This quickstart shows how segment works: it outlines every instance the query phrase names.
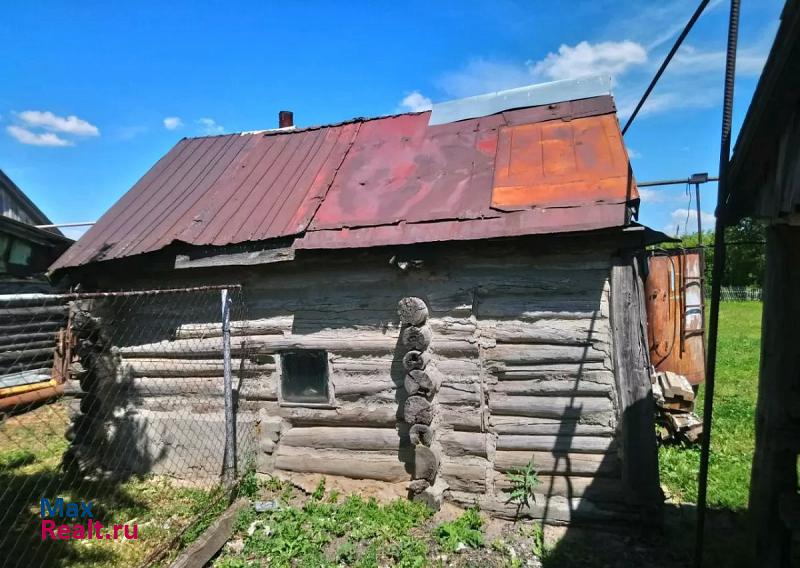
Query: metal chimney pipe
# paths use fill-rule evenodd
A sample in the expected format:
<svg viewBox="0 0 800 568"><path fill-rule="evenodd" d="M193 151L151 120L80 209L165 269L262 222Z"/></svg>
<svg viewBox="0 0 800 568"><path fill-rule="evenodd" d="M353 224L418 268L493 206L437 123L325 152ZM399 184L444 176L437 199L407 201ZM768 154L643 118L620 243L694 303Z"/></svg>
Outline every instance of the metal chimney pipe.
<svg viewBox="0 0 800 568"><path fill-rule="evenodd" d="M279 111L279 128L286 128L294 126L293 119L293 112L289 111L281 110L283 111Z"/></svg>

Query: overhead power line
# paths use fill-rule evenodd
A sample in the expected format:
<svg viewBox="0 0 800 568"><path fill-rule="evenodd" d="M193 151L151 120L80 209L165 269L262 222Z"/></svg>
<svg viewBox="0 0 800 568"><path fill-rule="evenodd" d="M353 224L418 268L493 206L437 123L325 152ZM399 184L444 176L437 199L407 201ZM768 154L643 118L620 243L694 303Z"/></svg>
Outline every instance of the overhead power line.
<svg viewBox="0 0 800 568"><path fill-rule="evenodd" d="M670 50L633 111L622 130L623 135L626 133L657 83L670 62L677 51L708 4L710 0L702 0L699 5Z"/></svg>

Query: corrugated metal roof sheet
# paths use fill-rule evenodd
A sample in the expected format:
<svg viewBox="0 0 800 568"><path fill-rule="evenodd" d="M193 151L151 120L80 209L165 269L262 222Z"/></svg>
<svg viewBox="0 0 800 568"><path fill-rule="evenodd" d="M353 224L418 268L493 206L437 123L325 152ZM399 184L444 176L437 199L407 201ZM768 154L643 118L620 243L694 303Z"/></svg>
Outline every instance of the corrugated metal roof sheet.
<svg viewBox="0 0 800 568"><path fill-rule="evenodd" d="M638 199L610 97L605 96L502 112L491 116L429 126L430 112L358 120L324 127L181 140L66 253L53 265L52 270L156 251L176 241L197 245L223 245L296 236L296 248L335 248L574 231L623 226L628 222L629 206Z"/></svg>

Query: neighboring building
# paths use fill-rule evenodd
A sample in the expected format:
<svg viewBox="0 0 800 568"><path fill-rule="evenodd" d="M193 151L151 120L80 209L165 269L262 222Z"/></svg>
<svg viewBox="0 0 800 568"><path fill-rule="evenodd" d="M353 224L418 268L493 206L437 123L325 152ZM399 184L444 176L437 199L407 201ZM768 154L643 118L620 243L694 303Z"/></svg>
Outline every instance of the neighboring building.
<svg viewBox="0 0 800 568"><path fill-rule="evenodd" d="M64 236L56 229L40 230L35 226L53 224L20 189L0 169L0 293L49 291L49 285L44 277L46 270L59 255L67 249L72 241Z"/></svg>
<svg viewBox="0 0 800 568"><path fill-rule="evenodd" d="M53 292L45 273L50 264L73 243L56 229L40 229L35 226L53 224L18 187L0 170L0 331L0 412L51 398L60 392L58 382L54 379L52 371L58 329L65 327L67 307L62 301L60 306L44 306L39 294Z"/></svg>
<svg viewBox="0 0 800 568"><path fill-rule="evenodd" d="M751 482L749 513L755 532L755 554L761 567L791 566L792 532L800 532L800 498L798 494L797 464L800 451L800 353L797 327L800 320L800 0L790 0L785 4L779 29L737 141L729 174L729 194L719 213L727 225L736 224L742 217L754 217L767 222L766 263L761 361L756 419L756 443Z"/></svg>
<svg viewBox="0 0 800 568"><path fill-rule="evenodd" d="M239 412L259 435L259 472L318 473L406 484L425 499L479 504L484 511L511 516L516 508L505 499L506 471L533 461L542 481L535 504L521 514L556 522L623 518L654 522L660 502L642 282L636 255L648 244L667 238L635 223L639 200L607 83L587 80L536 86L433 106L433 111L350 121L334 125L182 139L52 267L54 276L92 291L242 283L244 320L234 321L233 353L250 372L239 374ZM202 357L219 385L222 342L218 318L200 322L189 313L183 323L165 331L155 310L125 316L142 341L115 346L114 370L83 381L98 399L107 384L124 384L122 402L112 409L97 402L91 412L114 412L117 431L136 432L138 443L123 446L125 461L101 464L106 468L163 471L160 461L139 459L134 445L160 456L171 454L186 469L169 474L193 478L220 474L219 440L186 422L196 419L221 431L221 401L199 404L209 375L199 378L190 358ZM124 321L98 306L99 321ZM175 419L179 408L191 409L191 418ZM425 362L427 374L408 373Z"/></svg>

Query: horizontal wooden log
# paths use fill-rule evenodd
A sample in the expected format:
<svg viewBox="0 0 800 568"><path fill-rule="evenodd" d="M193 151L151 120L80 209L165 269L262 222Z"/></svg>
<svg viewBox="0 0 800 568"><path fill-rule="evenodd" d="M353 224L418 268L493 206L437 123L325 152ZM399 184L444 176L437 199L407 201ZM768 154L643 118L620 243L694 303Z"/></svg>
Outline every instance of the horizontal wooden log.
<svg viewBox="0 0 800 568"><path fill-rule="evenodd" d="M47 347L42 347L31 349L26 349L11 351L0 350L0 362L4 362L7 364L12 364L16 362L34 359L39 359L42 357L52 357L55 346L54 345Z"/></svg>
<svg viewBox="0 0 800 568"><path fill-rule="evenodd" d="M36 342L48 342L54 344L57 334L55 330L47 331L41 331L37 328L33 328L29 333L5 333L0 332L0 349L13 350L15 345L29 345Z"/></svg>
<svg viewBox="0 0 800 568"><path fill-rule="evenodd" d="M127 392L141 397L197 395L202 396L217 396L222 397L224 393L223 377L179 377L177 378L134 378L121 384L105 385L112 390ZM251 400L277 400L277 380L247 378L240 381L234 381L234 388L238 393L239 397Z"/></svg>
<svg viewBox="0 0 800 568"><path fill-rule="evenodd" d="M457 431L466 431L475 432L480 430L482 424L480 412L476 412L474 407L458 405L448 405L440 404L439 416L442 425Z"/></svg>
<svg viewBox="0 0 800 568"><path fill-rule="evenodd" d="M51 338L36 340L21 338L18 343L10 344L0 345L0 355L4 353L26 352L31 350L50 349L54 349L56 344L55 338Z"/></svg>
<svg viewBox="0 0 800 568"><path fill-rule="evenodd" d="M613 522L617 523L637 521L639 517L639 512L618 502L598 501L587 498L569 498L556 495L550 497L537 491L530 506L519 508L502 496L484 495L458 491L451 491L449 496L451 500L462 506L478 506L480 510L492 516L515 521L517 518L530 519L553 525L558 525L584 523L593 524Z"/></svg>
<svg viewBox="0 0 800 568"><path fill-rule="evenodd" d="M486 484L487 474L492 468L491 464L487 459L471 457L463 458L454 458L447 456L442 456L442 461L440 465L439 475L450 487L451 491L461 491L473 493L483 493L486 489Z"/></svg>
<svg viewBox="0 0 800 568"><path fill-rule="evenodd" d="M331 377L335 398L345 400L358 400L364 397L368 397L373 396L379 393L386 393L385 399L388 401L396 400L396 391L398 386L394 380L388 374L384 376L360 375L356 375L340 373L334 373Z"/></svg>
<svg viewBox="0 0 800 568"><path fill-rule="evenodd" d="M390 482L408 481L411 477L404 462L396 455L376 452L357 452L345 450L320 450L312 448L291 447L280 444L274 455L275 460L274 465L279 470L308 473L316 473L341 476L357 479L371 479Z"/></svg>
<svg viewBox="0 0 800 568"><path fill-rule="evenodd" d="M26 320L30 321L34 318L44 320L57 320L62 319L66 320L69 308L67 305L52 305L50 306L0 307L0 324L5 325L12 321L21 320Z"/></svg>
<svg viewBox="0 0 800 568"><path fill-rule="evenodd" d="M239 320L230 322L231 335L258 335L291 334L294 319L293 315L279 316L249 320ZM222 337L222 328L221 323L193 323L180 325L175 332L175 339Z"/></svg>
<svg viewBox="0 0 800 568"><path fill-rule="evenodd" d="M338 333L322 332L306 335L265 335L239 336L231 338L231 351L233 356L256 352L266 354L295 349L313 349L326 350L335 354L394 354L397 349L397 339L377 333L367 334L353 332L350 336ZM220 356L222 348L222 338L208 338L204 339L192 339L168 340L140 345L124 346L120 347L120 352L125 358L141 357L145 358L162 357L188 357L211 358ZM452 339L436 343L437 347L449 353L477 354L477 347L468 341Z"/></svg>
<svg viewBox="0 0 800 568"><path fill-rule="evenodd" d="M409 446L409 441L407 437L402 437L396 429L384 428L327 427L312 427L302 428L294 427L283 434L280 440L280 445L322 449L344 449L358 451L372 451L397 452L401 446Z"/></svg>
<svg viewBox="0 0 800 568"><path fill-rule="evenodd" d="M500 434L531 435L553 435L564 434L572 436L611 436L615 433L613 426L608 424L586 424L576 420L563 420L555 418L542 418L511 416L492 415L489 420L492 430Z"/></svg>
<svg viewBox="0 0 800 568"><path fill-rule="evenodd" d="M609 398L599 397L567 397L513 396L496 394L489 397L489 407L492 414L506 415L579 420L598 424L609 423L613 422L613 404Z"/></svg>
<svg viewBox="0 0 800 568"><path fill-rule="evenodd" d="M591 380L595 382L605 382L609 384L614 384L613 372L606 367L605 361L566 363L527 364L527 365L512 364L496 361L488 361L485 366L486 370L490 372L500 380L533 380L537 379L548 380Z"/></svg>
<svg viewBox="0 0 800 568"><path fill-rule="evenodd" d="M474 382L466 383L443 382L440 387L436 400L442 404L468 406L478 407L481 403L481 398L480 385Z"/></svg>
<svg viewBox="0 0 800 568"><path fill-rule="evenodd" d="M590 320L571 320L546 319L535 321L505 320L482 320L480 326L482 335L488 335L500 343L544 344L559 345L579 345L604 344L609 342L608 322L602 319Z"/></svg>
<svg viewBox="0 0 800 568"><path fill-rule="evenodd" d="M498 471L505 472L524 467L532 460L537 473L546 475L563 474L582 476L595 476L616 477L620 476L620 461L614 454L593 454L571 453L556 456L549 452L537 451L512 451L498 450L495 454L494 468Z"/></svg>
<svg viewBox="0 0 800 568"><path fill-rule="evenodd" d="M602 454L616 451L616 445L612 437L553 435L516 435L502 434L498 436L496 446L497 450L534 451L544 451L556 454L573 453L591 453Z"/></svg>
<svg viewBox="0 0 800 568"><path fill-rule="evenodd" d="M477 323L472 320L464 318L455 318L445 317L443 318L429 319L428 323L433 331L434 337L440 337L469 338L474 336L477 329Z"/></svg>
<svg viewBox="0 0 800 568"><path fill-rule="evenodd" d="M611 384L580 380L573 381L567 380L521 380L517 381L504 381L489 387L490 392L499 394L523 396L603 396L610 397L613 393L613 388Z"/></svg>
<svg viewBox="0 0 800 568"><path fill-rule="evenodd" d="M469 455L483 457L487 457L487 434L481 433L449 431L445 431L438 437L445 455L456 457Z"/></svg>
<svg viewBox="0 0 800 568"><path fill-rule="evenodd" d="M46 355L40 355L31 359L21 360L10 360L0 365L0 374L8 374L23 371L42 368L52 368L53 360L53 350L52 350Z"/></svg>
<svg viewBox="0 0 800 568"><path fill-rule="evenodd" d="M402 419L396 404L384 404L370 405L358 403L343 404L336 408L328 409L285 406L269 407L267 412L272 415L279 416L286 419L294 426L315 426L320 425L394 427L397 421Z"/></svg>
<svg viewBox="0 0 800 568"><path fill-rule="evenodd" d="M131 359L125 358L120 363L120 371L124 376L141 377L223 377L223 359L171 359L167 358L155 359ZM247 359L231 359L231 371L237 376L251 377L258 375L270 375L276 371L276 365L272 363L256 363Z"/></svg>
<svg viewBox="0 0 800 568"><path fill-rule="evenodd" d="M0 325L0 337L6 337L21 334L50 332L54 335L57 330L66 326L66 319L60 320L26 321L20 321L3 325Z"/></svg>
<svg viewBox="0 0 800 568"><path fill-rule="evenodd" d="M582 498L586 497L601 502L606 501L624 503L625 496L621 480L612 478L551 475L547 476L539 476L539 484L536 488L536 493L542 494L548 499L554 496L573 498ZM494 486L496 490L496 495L499 499L507 500L512 484L505 473L494 472Z"/></svg>
<svg viewBox="0 0 800 568"><path fill-rule="evenodd" d="M429 313L428 309L425 303L422 299L414 297L405 297L398 302L397 311L401 322L408 325L418 326L424 324L428 317Z"/></svg>
<svg viewBox="0 0 800 568"><path fill-rule="evenodd" d="M542 345L506 344L498 345L485 351L485 355L488 360L502 362L507 364L518 365L552 363L578 363L596 361L602 361L608 356L602 351L598 350L591 346Z"/></svg>

